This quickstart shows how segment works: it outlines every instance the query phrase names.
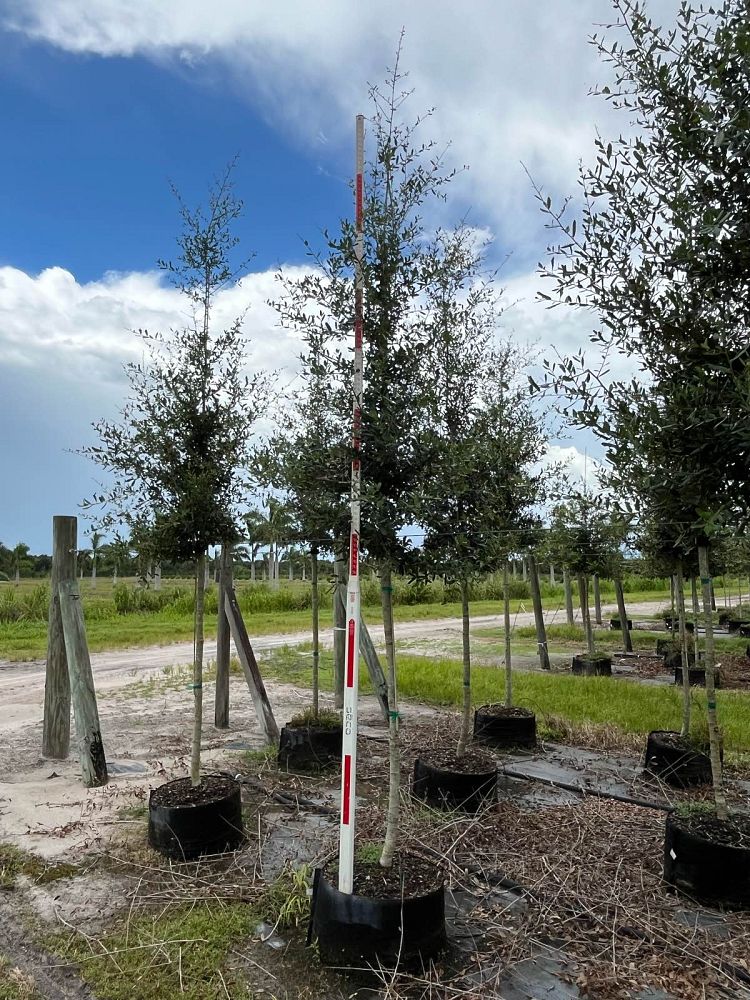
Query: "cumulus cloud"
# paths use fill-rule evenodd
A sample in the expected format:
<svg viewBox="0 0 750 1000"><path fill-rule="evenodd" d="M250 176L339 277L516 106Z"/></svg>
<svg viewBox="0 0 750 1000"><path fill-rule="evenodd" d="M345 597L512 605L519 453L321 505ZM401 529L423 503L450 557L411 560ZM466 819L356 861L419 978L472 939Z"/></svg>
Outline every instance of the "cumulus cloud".
<svg viewBox="0 0 750 1000"><path fill-rule="evenodd" d="M520 161L555 196L575 192L577 161L590 155L595 126L622 131L630 124L619 115L615 124L605 104L587 97L590 87L609 76L587 39L600 23L616 20L610 0L538 0L533 4L508 0L476 0L467 6L451 0L384 0L372 5L325 0L312 4L298 0L275 5L226 0L208 5L201 0L157 0L135 5L126 0L11 0L4 26L73 53L94 53L105 57L142 55L199 81L204 73L214 79L218 65L224 85L236 88L273 124L322 157L333 157L348 148L353 113L366 109L366 82L381 80L385 66L392 64L401 27L407 30L403 62L416 93L415 108L436 107L428 132L441 145L453 140L448 159L472 167L456 181L476 224L488 220L506 248L515 248L523 260L536 253L542 226ZM648 8L657 19L671 20L678 0L651 0Z"/></svg>

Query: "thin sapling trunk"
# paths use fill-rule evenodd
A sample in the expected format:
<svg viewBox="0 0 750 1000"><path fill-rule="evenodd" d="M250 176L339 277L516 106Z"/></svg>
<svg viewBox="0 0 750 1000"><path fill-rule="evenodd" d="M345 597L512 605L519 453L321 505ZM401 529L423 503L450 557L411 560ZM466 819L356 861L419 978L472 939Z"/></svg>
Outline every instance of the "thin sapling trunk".
<svg viewBox="0 0 750 1000"><path fill-rule="evenodd" d="M387 868L392 866L394 854L398 846L400 811L400 767L399 720L397 698L395 643L393 617L391 567L385 564L380 567L381 595L387 665L388 703L389 707L389 783L386 832L379 865Z"/></svg>
<svg viewBox="0 0 750 1000"><path fill-rule="evenodd" d="M593 657L595 654L595 649L594 638L589 609L588 594L588 582L587 577L583 574L579 574L578 578L579 596L579 602L587 643L588 654Z"/></svg>
<svg viewBox="0 0 750 1000"><path fill-rule="evenodd" d="M707 708L710 748L710 754L717 819L726 821L729 815L723 784L722 766L720 752L720 735L717 716L715 681L715 653L711 599L711 581L707 545L698 546L699 568L702 590L706 650L705 651L705 669Z"/></svg>
<svg viewBox="0 0 750 1000"><path fill-rule="evenodd" d="M596 624L601 626L603 623L602 615L601 596L599 576L598 573L594 573L592 578L593 586L593 592Z"/></svg>
<svg viewBox="0 0 750 1000"><path fill-rule="evenodd" d="M200 782L200 759L202 728L203 693L202 689L203 677L205 580L206 558L205 553L201 553L197 560L196 571L196 593L194 617L194 660L193 673L194 717L191 762L191 781L194 786L198 786Z"/></svg>
<svg viewBox="0 0 750 1000"><path fill-rule="evenodd" d="M463 712L461 729L456 754L458 758L465 753L471 732L471 675L470 638L469 587L468 581L464 577L461 581L462 628L463 680Z"/></svg>
<svg viewBox="0 0 750 1000"><path fill-rule="evenodd" d="M319 709L319 604L318 581L318 551L314 546L311 550L311 601L312 623L312 705L314 718L318 719Z"/></svg>
<svg viewBox="0 0 750 1000"><path fill-rule="evenodd" d="M694 631L693 635L695 662L697 666L699 662L699 633L698 629L700 613L697 582L696 577L691 577L691 590L694 626Z"/></svg>
<svg viewBox="0 0 750 1000"><path fill-rule="evenodd" d="M503 569L503 599L504 621L505 645L505 704L508 708L512 707L512 678L511 645L509 568L508 562L506 559Z"/></svg>
<svg viewBox="0 0 750 1000"><path fill-rule="evenodd" d="M689 671L689 660L687 640L687 631L685 625L684 583L682 561L678 559L675 577L678 615L682 670L683 670L683 713L681 735L686 738L690 733L691 713L691 693Z"/></svg>

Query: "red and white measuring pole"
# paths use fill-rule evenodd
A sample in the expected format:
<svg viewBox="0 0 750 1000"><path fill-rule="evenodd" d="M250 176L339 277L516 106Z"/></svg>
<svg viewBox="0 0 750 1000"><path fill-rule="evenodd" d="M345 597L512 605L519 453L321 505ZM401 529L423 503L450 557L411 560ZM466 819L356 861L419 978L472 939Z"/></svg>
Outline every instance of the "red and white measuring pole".
<svg viewBox="0 0 750 1000"><path fill-rule="evenodd" d="M356 794L356 770L360 613L360 579L359 568L361 492L361 410L363 386L363 252L364 246L363 223L364 117L358 114L356 121L355 234L355 300L353 397L351 495L351 525L346 629L345 683L344 690L341 804L339 858L339 891L352 894L353 886L354 839Z"/></svg>

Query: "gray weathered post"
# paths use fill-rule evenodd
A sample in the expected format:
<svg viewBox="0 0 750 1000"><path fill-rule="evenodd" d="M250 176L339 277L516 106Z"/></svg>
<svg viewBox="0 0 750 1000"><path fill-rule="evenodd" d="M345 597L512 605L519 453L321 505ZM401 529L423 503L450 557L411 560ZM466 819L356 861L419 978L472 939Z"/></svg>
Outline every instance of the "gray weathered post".
<svg viewBox="0 0 750 1000"><path fill-rule="evenodd" d="M593 592L595 611L595 618L596 624L603 625L602 616L601 597L599 576L596 572L592 577L593 585Z"/></svg>
<svg viewBox="0 0 750 1000"><path fill-rule="evenodd" d="M68 756L70 735L70 686L58 588L61 580L74 580L76 572L77 520L75 516L53 516L53 550L50 589L48 636L42 752L45 757L63 759Z"/></svg>
<svg viewBox="0 0 750 1000"><path fill-rule="evenodd" d="M345 662L346 603L347 597L346 593L345 562L337 552L335 561L334 596L333 604L334 652L334 703L336 709L342 709L344 697Z"/></svg>
<svg viewBox="0 0 750 1000"><path fill-rule="evenodd" d="M215 728L224 729L229 728L229 699L230 653L231 637L225 609L226 593L233 586L232 577L232 553L231 546L224 542L221 549L218 570L217 646L216 661L215 714Z"/></svg>
<svg viewBox="0 0 750 1000"><path fill-rule="evenodd" d="M546 670L551 670L547 644L546 632L539 580L538 568L534 554L529 551L528 560L529 579L534 610L538 652L541 669Z"/></svg>
<svg viewBox="0 0 750 1000"><path fill-rule="evenodd" d="M388 692L387 681L378 657L376 649L366 624L363 619L360 624L359 637L359 645L360 653L366 664L373 690L379 702L384 719L389 721L388 708ZM344 606L343 596L337 591L336 600Z"/></svg>
<svg viewBox="0 0 750 1000"><path fill-rule="evenodd" d="M627 616L622 581L615 578L614 582L618 613L620 619L624 648L628 653L633 651L632 639L628 625Z"/></svg>
<svg viewBox="0 0 750 1000"><path fill-rule="evenodd" d="M228 588L225 595L225 613L229 623L231 633L253 702L261 729L268 744L272 744L278 740L279 732L258 666L239 607L234 589Z"/></svg>
<svg viewBox="0 0 750 1000"><path fill-rule="evenodd" d="M101 734L92 670L87 642L79 588L75 580L62 580L59 584L60 606L68 667L80 762L84 784L89 788L106 784L108 780L107 768Z"/></svg>
<svg viewBox="0 0 750 1000"><path fill-rule="evenodd" d="M574 614L572 592L570 573L566 566L563 569L563 581L566 609L567 624L574 625Z"/></svg>

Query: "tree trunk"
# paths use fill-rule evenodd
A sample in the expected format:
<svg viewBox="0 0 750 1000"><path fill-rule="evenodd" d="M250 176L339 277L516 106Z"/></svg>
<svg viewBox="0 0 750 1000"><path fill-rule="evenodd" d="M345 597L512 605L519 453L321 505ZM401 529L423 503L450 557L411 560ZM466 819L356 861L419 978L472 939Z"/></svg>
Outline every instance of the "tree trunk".
<svg viewBox="0 0 750 1000"><path fill-rule="evenodd" d="M462 722L456 754L459 758L465 753L471 732L471 710L472 706L471 693L471 669L470 636L469 589L468 582L464 577L461 581L462 631L463 683L463 709Z"/></svg>
<svg viewBox="0 0 750 1000"><path fill-rule="evenodd" d="M335 557L334 572L334 585L337 592L343 599L333 601L334 639L334 684L335 708L339 710L343 708L344 700L345 667L346 651L345 646L347 597L345 592L347 584L346 575L346 562L338 552Z"/></svg>
<svg viewBox="0 0 750 1000"><path fill-rule="evenodd" d="M159 562L155 564L154 573L154 587L155 591L161 591L162 587L162 570L161 563Z"/></svg>
<svg viewBox="0 0 750 1000"><path fill-rule="evenodd" d="M250 578L251 582L256 582L256 551L251 549L251 555Z"/></svg>
<svg viewBox="0 0 750 1000"><path fill-rule="evenodd" d="M627 613L625 604L622 580L617 578L614 583L618 613L620 620L624 648L626 652L633 652L632 638L628 626L627 617Z"/></svg>
<svg viewBox="0 0 750 1000"><path fill-rule="evenodd" d="M530 552L528 556L528 567L529 579L534 610L538 652L541 669L550 671L550 664L547 643L546 630L540 588L537 563L534 554Z"/></svg>
<svg viewBox="0 0 750 1000"><path fill-rule="evenodd" d="M706 693L712 774L717 818L722 821L728 819L728 809L723 786L723 779L720 752L720 736L717 717L715 682L715 652L713 628L713 616L711 604L711 583L707 545L698 546L699 566L703 596L703 607L706 649L705 658Z"/></svg>
<svg viewBox="0 0 750 1000"><path fill-rule="evenodd" d="M96 556L95 552L92 557L91 585L92 589L96 589L97 583L97 573Z"/></svg>
<svg viewBox="0 0 750 1000"><path fill-rule="evenodd" d="M512 558L511 563L511 568L512 578L515 580L517 577L517 571L516 560Z"/></svg>
<svg viewBox="0 0 750 1000"><path fill-rule="evenodd" d="M578 574L579 601L583 624L586 636L588 653L592 657L595 653L595 647L588 600L588 582L587 577L583 574Z"/></svg>
<svg viewBox="0 0 750 1000"><path fill-rule="evenodd" d="M567 623L572 626L574 623L574 615L572 591L570 573L567 567L563 567L563 582L565 599Z"/></svg>
<svg viewBox="0 0 750 1000"><path fill-rule="evenodd" d="M393 619L391 568L385 563L380 569L381 593L387 666L389 717L389 784L386 832L379 865L386 868L391 867L399 838L400 802L400 767L399 720L397 696L395 643Z"/></svg>
<svg viewBox="0 0 750 1000"><path fill-rule="evenodd" d="M698 626L700 613L697 582L696 577L691 577L691 592L694 623L694 634L693 632L695 662L697 667L699 661L699 637Z"/></svg>
<svg viewBox="0 0 750 1000"><path fill-rule="evenodd" d="M684 581L683 574L682 560L678 559L675 574L678 618L679 624L679 635L683 676L683 713L681 735L686 737L690 734L691 712L691 693L689 671L689 660L687 642L687 632L685 625Z"/></svg>
<svg viewBox="0 0 750 1000"><path fill-rule="evenodd" d="M218 594L217 627L216 677L215 696L215 728L226 730L229 726L229 693L231 640L229 624L226 614L226 596L228 588L232 585L232 557L231 546L224 542L218 564Z"/></svg>
<svg viewBox="0 0 750 1000"><path fill-rule="evenodd" d="M294 578L292 557L291 551L288 556L288 580L292 582Z"/></svg>
<svg viewBox="0 0 750 1000"><path fill-rule="evenodd" d="M200 785L200 759L202 728L202 712L203 706L202 691L203 669L204 633L204 606L206 571L206 554L202 552L198 559L196 569L196 593L194 623L194 658L193 681L194 705L194 719L191 761L191 782L195 786Z"/></svg>
<svg viewBox="0 0 750 1000"><path fill-rule="evenodd" d="M319 712L319 606L318 583L318 551L314 546L311 550L311 602L312 624L312 658L313 662L312 677L312 701L313 715L317 719Z"/></svg>
<svg viewBox="0 0 750 1000"><path fill-rule="evenodd" d="M601 597L599 576L596 572L593 576L593 592L596 624L601 626L603 623L602 616Z"/></svg>
<svg viewBox="0 0 750 1000"><path fill-rule="evenodd" d="M525 557L521 561L521 565L522 581L525 582L527 581L527 562Z"/></svg>
<svg viewBox="0 0 750 1000"><path fill-rule="evenodd" d="M505 644L505 703L506 707L511 707L513 694L512 689L511 637L510 610L510 600L509 567L508 560L506 560L503 569L503 601Z"/></svg>
<svg viewBox="0 0 750 1000"><path fill-rule="evenodd" d="M554 587L556 584L554 564L550 563L549 570L549 578L550 586Z"/></svg>
<svg viewBox="0 0 750 1000"><path fill-rule="evenodd" d="M14 577L15 586L18 587L20 583L20 568L17 566L15 570L15 579Z"/></svg>
<svg viewBox="0 0 750 1000"><path fill-rule="evenodd" d="M674 623L676 615L676 602L675 583L674 576L670 576L671 611L671 627L670 631L674 636Z"/></svg>

